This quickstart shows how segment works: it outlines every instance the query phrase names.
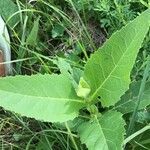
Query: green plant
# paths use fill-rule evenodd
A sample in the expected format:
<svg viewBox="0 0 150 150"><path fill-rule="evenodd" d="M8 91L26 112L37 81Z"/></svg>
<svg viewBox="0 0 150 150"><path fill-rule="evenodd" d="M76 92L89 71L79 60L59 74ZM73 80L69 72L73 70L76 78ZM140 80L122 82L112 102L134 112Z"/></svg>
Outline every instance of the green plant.
<svg viewBox="0 0 150 150"><path fill-rule="evenodd" d="M124 137L126 133L124 128L125 122L122 117L122 115L114 106L125 92L127 90L130 83L130 73L134 64L138 51L149 29L150 23L150 10L148 9L133 21L111 36L111 37L108 41L90 57L85 66L84 71L76 68L71 68L69 64L61 59L53 62L60 68L61 74L24 76L6 77L0 79L0 106L4 107L7 110L13 111L23 116L31 117L43 121L55 123L57 122L62 123L64 122L76 150L78 148L75 140L76 136L70 132L72 132L68 122L79 116L79 109L82 116L83 121L76 127L75 131L77 131L82 143L84 143L91 150L121 150L123 146ZM144 106L150 105L148 101ZM145 128L149 130L149 126ZM98 108L97 105L101 105Z"/></svg>

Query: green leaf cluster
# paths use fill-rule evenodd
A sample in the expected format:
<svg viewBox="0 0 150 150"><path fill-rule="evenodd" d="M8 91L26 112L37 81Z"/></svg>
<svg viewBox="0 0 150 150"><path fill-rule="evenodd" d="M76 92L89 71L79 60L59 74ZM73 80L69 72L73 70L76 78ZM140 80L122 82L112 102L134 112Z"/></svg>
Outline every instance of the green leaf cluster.
<svg viewBox="0 0 150 150"><path fill-rule="evenodd" d="M90 113L88 121L86 120L78 126L77 131L82 143L86 144L87 148L90 150L121 150L123 147L123 143L125 132L125 127L124 129L125 122L122 117L121 113L114 110L112 111L107 108L108 111L102 112L95 105L98 101L102 104L102 108L104 108L116 105L113 109L119 108L123 106L127 107L123 100L116 104L129 87L130 81L130 73L135 62L136 57L144 39L149 29L150 23L150 9L144 12L140 16L112 35L109 40L90 57L86 64L83 73L83 77L81 72L79 84L74 77L73 72L69 65L60 59L59 61L58 66L62 73L59 75L55 74L49 75L48 74L44 75L20 76L0 78L0 106L4 107L7 110L13 111L21 115L37 119L42 121L63 123L75 119L79 114L79 110L88 110ZM149 97L149 92L150 88L148 81L144 95L143 94L144 104L139 106L142 108L149 104L146 102ZM31 37L33 32L37 33L36 27L38 24L38 19L35 26L31 32ZM130 100L126 102L132 107L134 101ZM127 112L133 111L131 107ZM60 60L62 61L64 65L60 64ZM94 111L92 111L92 106L94 105ZM65 71L65 66L67 66L67 71ZM77 82L78 86L74 86ZM29 40L29 43L34 41Z"/></svg>

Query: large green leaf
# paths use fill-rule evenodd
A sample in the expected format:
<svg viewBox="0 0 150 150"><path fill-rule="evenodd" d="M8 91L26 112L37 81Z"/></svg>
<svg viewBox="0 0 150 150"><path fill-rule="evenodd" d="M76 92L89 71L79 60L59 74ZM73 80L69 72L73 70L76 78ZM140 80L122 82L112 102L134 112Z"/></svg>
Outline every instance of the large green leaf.
<svg viewBox="0 0 150 150"><path fill-rule="evenodd" d="M112 111L106 113L97 119L81 124L78 130L79 135L82 143L86 144L87 148L90 150L121 150L122 148L122 144L124 139L125 131L124 127L125 123L123 119L122 118L122 114L118 112Z"/></svg>
<svg viewBox="0 0 150 150"><path fill-rule="evenodd" d="M150 9L143 13L133 21L119 31L118 31L113 35L111 37L98 51L94 53L88 61L86 65L85 64L84 78L90 86L91 88L91 92L89 96L89 100L94 100L99 96L101 97L101 101L103 106L108 106L113 105L118 101L120 97L128 88L130 81L130 72L133 66L139 49L149 29L150 21Z"/></svg>
<svg viewBox="0 0 150 150"><path fill-rule="evenodd" d="M24 116L30 117L41 120L45 121L54 122L63 122L74 119L78 114L79 109L84 106L84 102L79 98L78 98L72 85L70 81L66 76L62 75L35 75L31 76L20 76L12 77L0 78L0 106L4 107L7 110L13 111L20 114Z"/></svg>
<svg viewBox="0 0 150 150"><path fill-rule="evenodd" d="M123 114L128 113L134 111L137 101L138 96L141 83L142 82L133 82L130 86L129 90L124 94L126 95L123 95L120 101L115 105L115 109L116 109L123 113ZM142 95L140 103L138 109L141 110L139 109L143 109L147 106L150 105L150 82L147 82L145 88L145 89Z"/></svg>
<svg viewBox="0 0 150 150"><path fill-rule="evenodd" d="M5 21L16 12L18 11L17 5L15 4L14 3L12 0L0 0L0 15L2 15L5 20ZM19 19L19 15L16 15L8 22L11 27L12 27L16 24L17 24Z"/></svg>

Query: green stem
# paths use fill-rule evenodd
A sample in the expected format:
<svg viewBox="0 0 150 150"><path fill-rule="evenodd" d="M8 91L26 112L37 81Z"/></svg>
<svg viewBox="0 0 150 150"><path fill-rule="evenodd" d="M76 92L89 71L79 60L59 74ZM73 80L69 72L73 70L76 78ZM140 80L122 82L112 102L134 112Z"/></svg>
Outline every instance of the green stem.
<svg viewBox="0 0 150 150"><path fill-rule="evenodd" d="M137 102L132 115L129 125L127 132L127 137L130 136L134 127L136 115L139 107L143 92L145 88L146 81L149 75L150 67L150 56L149 56L147 61L147 65L145 69L143 77L140 88L139 93L137 98Z"/></svg>
<svg viewBox="0 0 150 150"><path fill-rule="evenodd" d="M144 0L140 0L140 3L146 7L149 8L150 7L149 2L147 4Z"/></svg>
<svg viewBox="0 0 150 150"><path fill-rule="evenodd" d="M70 138L76 150L79 150L77 145L75 141L73 136L72 135L71 131L66 121L65 125L67 129L70 136Z"/></svg>
<svg viewBox="0 0 150 150"><path fill-rule="evenodd" d="M150 124L146 126L133 134L124 140L123 145L127 145L126 144L137 136L149 129L150 129Z"/></svg>

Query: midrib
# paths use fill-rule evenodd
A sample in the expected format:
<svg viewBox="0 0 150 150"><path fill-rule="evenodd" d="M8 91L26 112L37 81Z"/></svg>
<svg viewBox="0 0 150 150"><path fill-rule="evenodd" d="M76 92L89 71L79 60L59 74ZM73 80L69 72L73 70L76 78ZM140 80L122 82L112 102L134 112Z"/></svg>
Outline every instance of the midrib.
<svg viewBox="0 0 150 150"><path fill-rule="evenodd" d="M91 97L91 100L93 100L99 91L105 83L110 77L115 70L119 65L119 64L126 54L132 45L135 40L138 36L138 34L136 34L135 38L134 36L134 41L133 39L124 53L121 57L117 64L116 66L115 64L115 66L108 76L107 77L103 82L93 94Z"/></svg>
<svg viewBox="0 0 150 150"><path fill-rule="evenodd" d="M56 97L52 97L48 96L50 97L46 96L48 97L44 96L37 96L24 94L11 92L7 91L1 90L0 91L1 92L4 94L5 93L9 95L11 94L9 93L12 93L12 96L20 96L20 97L24 96L29 98L33 98L31 97L35 98L39 99L37 98L46 99L50 99L58 101L63 101L70 102L68 101L73 102L80 103L84 104L84 101L79 99L72 99L74 98L70 99L72 98L66 98Z"/></svg>
<svg viewBox="0 0 150 150"><path fill-rule="evenodd" d="M106 139L108 138L106 138L101 126L99 121L97 117L95 117L97 123L99 127L100 132L101 132L103 137L108 150L109 150L108 143L107 145L107 140Z"/></svg>

